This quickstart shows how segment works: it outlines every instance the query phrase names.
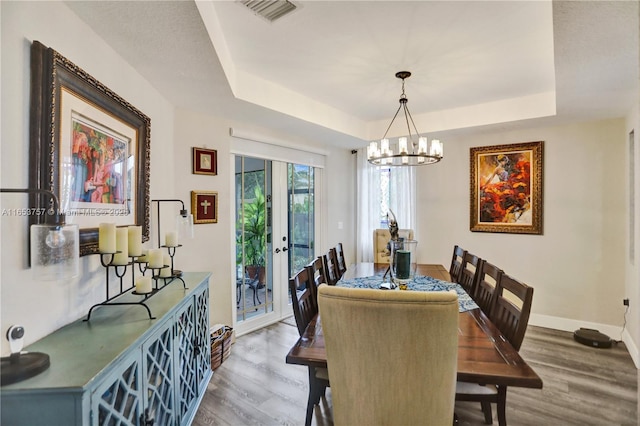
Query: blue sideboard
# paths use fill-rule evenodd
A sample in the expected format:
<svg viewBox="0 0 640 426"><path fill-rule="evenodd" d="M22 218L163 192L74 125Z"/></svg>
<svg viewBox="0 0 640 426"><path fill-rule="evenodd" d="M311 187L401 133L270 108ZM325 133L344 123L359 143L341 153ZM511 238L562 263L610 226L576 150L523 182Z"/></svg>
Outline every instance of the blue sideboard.
<svg viewBox="0 0 640 426"><path fill-rule="evenodd" d="M105 306L95 309L88 322L81 319L62 328L27 347L26 351L49 354L51 366L44 372L32 378L0 388L1 425L55 426L88 425L187 425L191 423L212 375L211 366L209 324L209 273L184 273L183 279L187 288L177 279L145 303L156 318L151 320L143 307L134 305L122 306ZM140 296L125 293L123 300L138 300Z"/></svg>

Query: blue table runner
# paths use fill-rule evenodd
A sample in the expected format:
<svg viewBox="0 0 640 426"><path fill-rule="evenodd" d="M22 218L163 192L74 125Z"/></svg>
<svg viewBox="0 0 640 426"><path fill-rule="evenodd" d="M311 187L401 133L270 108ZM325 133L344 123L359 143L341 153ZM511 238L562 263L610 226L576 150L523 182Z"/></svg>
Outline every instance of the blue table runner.
<svg viewBox="0 0 640 426"><path fill-rule="evenodd" d="M444 291L455 290L458 296L459 308L459 312L464 312L479 308L475 302L464 290L459 284L440 280L432 277L424 276L416 276L412 281L408 282L408 291ZM380 285L384 282L382 274L371 276L347 279L341 279L336 285L341 287L354 288L363 288L380 289Z"/></svg>

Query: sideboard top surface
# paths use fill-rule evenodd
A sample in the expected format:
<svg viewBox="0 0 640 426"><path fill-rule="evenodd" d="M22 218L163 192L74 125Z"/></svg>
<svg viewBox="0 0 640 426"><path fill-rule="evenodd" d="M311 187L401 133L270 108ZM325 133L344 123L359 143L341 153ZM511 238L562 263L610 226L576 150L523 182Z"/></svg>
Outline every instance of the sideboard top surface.
<svg viewBox="0 0 640 426"><path fill-rule="evenodd" d="M90 321L83 321L86 316L65 326L25 348L29 352L43 352L49 355L51 365L46 371L30 379L2 387L0 393L30 389L42 391L64 388L81 390L100 374L110 363L127 353L127 349L133 346L135 342L144 340L156 324L163 321L164 316L202 285L207 282L211 274L204 272L185 272L182 277L186 285L186 290L180 280L175 280L145 302L156 319L150 319L144 306L131 305L103 306L94 309ZM121 300L140 300L140 296L125 294Z"/></svg>

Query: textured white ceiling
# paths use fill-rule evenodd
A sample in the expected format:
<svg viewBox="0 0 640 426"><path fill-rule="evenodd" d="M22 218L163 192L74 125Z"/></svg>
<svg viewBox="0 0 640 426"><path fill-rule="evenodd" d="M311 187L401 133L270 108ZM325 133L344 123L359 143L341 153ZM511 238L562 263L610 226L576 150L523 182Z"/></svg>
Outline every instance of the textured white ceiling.
<svg viewBox="0 0 640 426"><path fill-rule="evenodd" d="M423 133L457 131L474 127L526 126L624 116L638 97L638 2L455 1L451 2L415 1L312 1L296 2L298 10L270 24L234 1L178 1L70 1L68 6L176 106L256 123L297 135L351 147L363 146L367 139L379 138L394 112L401 89L394 72L405 69L414 74L405 82L409 105L419 130Z"/></svg>

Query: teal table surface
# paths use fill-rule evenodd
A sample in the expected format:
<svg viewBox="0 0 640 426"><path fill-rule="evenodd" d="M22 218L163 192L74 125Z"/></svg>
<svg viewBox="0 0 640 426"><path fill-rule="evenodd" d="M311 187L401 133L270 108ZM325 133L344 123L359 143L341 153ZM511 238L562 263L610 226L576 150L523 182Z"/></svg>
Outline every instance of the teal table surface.
<svg viewBox="0 0 640 426"><path fill-rule="evenodd" d="M83 321L87 316L65 326L25 348L29 352L43 352L50 356L50 367L41 374L21 382L1 387L1 392L9 392L13 390L76 388L86 387L91 380L98 380L101 372L111 363L127 353L127 349L145 340L152 331L151 328L178 304L189 296L204 282L208 282L211 273L205 272L185 272L182 277L186 285L186 289L178 278L145 302L156 319L150 319L145 308L137 305L113 306L100 306L92 312L90 321ZM138 301L142 297L127 293L117 301Z"/></svg>

